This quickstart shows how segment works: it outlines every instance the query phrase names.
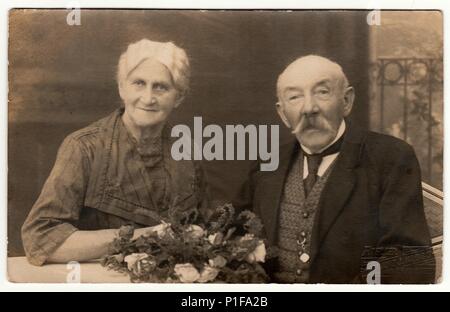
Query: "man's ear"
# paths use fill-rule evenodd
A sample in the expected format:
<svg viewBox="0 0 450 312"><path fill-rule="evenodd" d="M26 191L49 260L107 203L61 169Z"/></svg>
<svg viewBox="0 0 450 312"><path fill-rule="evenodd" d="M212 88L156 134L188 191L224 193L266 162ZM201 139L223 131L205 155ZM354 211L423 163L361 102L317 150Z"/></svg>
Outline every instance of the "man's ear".
<svg viewBox="0 0 450 312"><path fill-rule="evenodd" d="M347 117L350 113L352 109L354 101L355 94L354 93L354 88L350 86L346 88L345 92L344 90L343 105L343 113L344 117Z"/></svg>
<svg viewBox="0 0 450 312"><path fill-rule="evenodd" d="M291 126L289 122L284 113L284 110L282 104L279 102L276 103L276 108L279 115L285 125L289 128L291 128Z"/></svg>

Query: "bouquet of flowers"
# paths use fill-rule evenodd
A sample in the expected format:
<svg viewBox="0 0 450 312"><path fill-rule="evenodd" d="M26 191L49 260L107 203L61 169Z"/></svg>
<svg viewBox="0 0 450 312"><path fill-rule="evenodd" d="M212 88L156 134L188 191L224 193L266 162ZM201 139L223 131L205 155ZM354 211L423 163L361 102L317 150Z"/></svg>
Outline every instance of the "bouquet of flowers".
<svg viewBox="0 0 450 312"><path fill-rule="evenodd" d="M114 270L129 273L132 282L197 283L217 282L224 283L261 283L268 282L268 277L261 264L268 258L270 250L266 249L266 243L261 239L262 225L260 220L254 213L247 211L236 213L232 205L227 204L217 208L213 220L205 225L195 221L196 218L180 218L173 215L169 218L170 222L164 222L152 228L153 230L138 238L133 240L133 228L129 226L122 227L117 238L112 243L109 254L102 259L102 265Z"/></svg>

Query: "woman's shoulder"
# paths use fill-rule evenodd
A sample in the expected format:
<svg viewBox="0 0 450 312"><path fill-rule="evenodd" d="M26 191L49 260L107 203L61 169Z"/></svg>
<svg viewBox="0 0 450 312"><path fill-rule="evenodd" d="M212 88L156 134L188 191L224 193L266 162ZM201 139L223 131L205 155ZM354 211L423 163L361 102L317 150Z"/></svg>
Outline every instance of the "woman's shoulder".
<svg viewBox="0 0 450 312"><path fill-rule="evenodd" d="M119 113L118 111L114 111L114 112L105 117L93 122L87 126L77 130L73 132L66 136L64 140L62 145L78 145L83 148L94 149L104 141L112 131Z"/></svg>
<svg viewBox="0 0 450 312"><path fill-rule="evenodd" d="M86 136L94 135L101 132L104 132L104 130L112 129L114 126L118 117L120 116L120 112L121 111L117 110L102 118L93 122L87 126L78 130L75 131L68 135L76 139L80 139Z"/></svg>

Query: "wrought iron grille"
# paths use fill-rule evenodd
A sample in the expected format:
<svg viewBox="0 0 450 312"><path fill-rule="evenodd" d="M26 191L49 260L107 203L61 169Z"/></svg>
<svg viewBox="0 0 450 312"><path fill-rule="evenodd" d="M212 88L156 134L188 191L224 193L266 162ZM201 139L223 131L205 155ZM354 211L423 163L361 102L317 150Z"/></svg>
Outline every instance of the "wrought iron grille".
<svg viewBox="0 0 450 312"><path fill-rule="evenodd" d="M377 124L378 129L373 129L384 133L389 132L388 129L391 125L386 123L386 105L402 105L403 115L399 123L401 132L396 135L413 145L417 149L426 147L415 145L413 133L409 133L414 125L409 124L414 117L427 125L423 128L425 128L427 139L426 154L426 159L422 159L421 165L425 180L431 183L433 176L433 163L438 157L442 158L442 154L440 150L438 155L433 155L433 144L439 139L442 146L443 135L433 135L433 129L441 124L443 103L442 95L443 75L443 64L442 59L432 58L378 58L376 62L371 65L370 72L370 76L372 83L372 87L377 96L371 96L372 100L371 105L377 105L376 109L378 113L375 119L371 118L373 128L373 124ZM389 101L386 95L387 88L395 88L397 93L402 100L394 103ZM440 93L439 103L436 102L436 93Z"/></svg>

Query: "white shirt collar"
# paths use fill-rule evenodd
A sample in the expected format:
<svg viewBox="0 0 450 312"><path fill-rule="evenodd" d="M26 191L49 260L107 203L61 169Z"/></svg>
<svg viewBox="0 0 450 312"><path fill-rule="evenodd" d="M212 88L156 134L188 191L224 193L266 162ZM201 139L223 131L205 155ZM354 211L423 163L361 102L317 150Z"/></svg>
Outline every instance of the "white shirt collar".
<svg viewBox="0 0 450 312"><path fill-rule="evenodd" d="M334 143L341 138L344 133L346 128L346 124L344 119L343 119L340 125L336 136L334 140L329 144L323 148L319 151L317 152L319 153L323 151ZM302 148L305 152L309 154L313 154L310 149L301 144L300 144Z"/></svg>

